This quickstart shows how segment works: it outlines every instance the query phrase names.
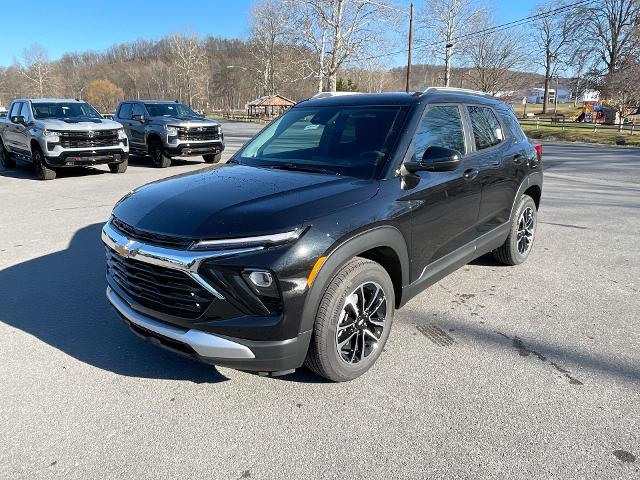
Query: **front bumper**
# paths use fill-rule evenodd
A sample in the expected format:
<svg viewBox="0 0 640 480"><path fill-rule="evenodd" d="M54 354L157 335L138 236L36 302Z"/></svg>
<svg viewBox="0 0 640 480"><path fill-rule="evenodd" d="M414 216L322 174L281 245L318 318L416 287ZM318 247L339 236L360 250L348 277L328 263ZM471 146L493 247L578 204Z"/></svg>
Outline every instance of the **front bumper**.
<svg viewBox="0 0 640 480"><path fill-rule="evenodd" d="M224 149L224 145L222 141L208 141L206 142L189 142L174 144L168 143L170 144L165 145L165 153L171 156L195 156L221 153Z"/></svg>
<svg viewBox="0 0 640 480"><path fill-rule="evenodd" d="M48 165L56 167L88 166L115 163L121 163L127 160L129 155L128 151L120 148L112 149L88 150L80 150L64 151L55 156L45 156L45 161Z"/></svg>
<svg viewBox="0 0 640 480"><path fill-rule="evenodd" d="M142 304L113 279L113 275L107 274L107 297L115 310L136 334L162 347L206 363L262 372L282 372L300 367L304 361L312 331L273 338L282 317L278 315L265 317L245 316L223 320L202 317L190 319L168 315ZM200 251L178 250L150 244L128 238L108 222L103 228L102 239L106 247L119 255L137 262L181 272L209 291L213 299L207 310L210 314L222 313L229 308L230 298L225 298L226 293L219 291L198 273L201 262L215 258L222 258L241 253L259 252L261 247L248 247L231 250L204 252Z"/></svg>
<svg viewBox="0 0 640 480"><path fill-rule="evenodd" d="M250 371L286 373L300 367L305 358L311 332L306 332L293 339L278 341L252 341L216 335L195 329L187 329L159 321L138 312L115 292L111 287L107 287L107 298L114 309L135 334L163 348L205 363Z"/></svg>

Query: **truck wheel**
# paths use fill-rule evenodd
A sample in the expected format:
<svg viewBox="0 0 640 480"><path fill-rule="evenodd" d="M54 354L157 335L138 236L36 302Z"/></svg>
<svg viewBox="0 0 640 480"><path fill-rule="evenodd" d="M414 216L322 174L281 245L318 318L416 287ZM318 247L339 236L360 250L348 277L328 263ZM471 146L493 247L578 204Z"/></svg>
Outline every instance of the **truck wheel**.
<svg viewBox="0 0 640 480"><path fill-rule="evenodd" d="M8 151L5 149L3 144L1 140L0 141L0 162L3 166L5 168L14 168L16 165L15 160L12 159Z"/></svg>
<svg viewBox="0 0 640 480"><path fill-rule="evenodd" d="M394 315L394 290L392 281L384 268L376 262L356 257L342 267L328 285L320 304L305 365L320 376L336 382L351 380L365 373L375 362L381 353L389 335Z"/></svg>
<svg viewBox="0 0 640 480"><path fill-rule="evenodd" d="M40 180L52 180L56 178L56 171L50 168L45 164L44 157L40 148L41 147L36 146L33 150L32 155L32 159L34 166L37 175Z"/></svg>
<svg viewBox="0 0 640 480"><path fill-rule="evenodd" d="M164 150L162 143L159 139L153 138L150 142L149 149L149 153L152 159L155 166L159 168L166 168L170 166L171 162L170 157L166 156Z"/></svg>
<svg viewBox="0 0 640 480"><path fill-rule="evenodd" d="M219 162L221 158L221 153L217 153L219 154L213 154L203 155L203 158L205 162L210 164L214 164Z"/></svg>
<svg viewBox="0 0 640 480"><path fill-rule="evenodd" d="M535 232L537 223L537 209L534 201L529 195L523 195L519 202L513 217L509 235L504 244L493 252L495 259L502 264L514 266L523 263L528 257L532 249L535 236Z"/></svg>
<svg viewBox="0 0 640 480"><path fill-rule="evenodd" d="M126 172L128 165L128 160L126 160L120 163L112 163L108 164L108 166L111 172L114 173L118 174Z"/></svg>

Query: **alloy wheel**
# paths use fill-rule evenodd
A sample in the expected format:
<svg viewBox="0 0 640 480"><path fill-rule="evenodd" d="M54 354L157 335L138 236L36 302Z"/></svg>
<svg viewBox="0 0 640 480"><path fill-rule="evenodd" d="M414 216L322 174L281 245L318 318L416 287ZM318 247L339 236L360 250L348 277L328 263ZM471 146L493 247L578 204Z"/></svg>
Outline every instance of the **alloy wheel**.
<svg viewBox="0 0 640 480"><path fill-rule="evenodd" d="M517 240L517 245L518 251L521 255L525 255L530 249L533 242L535 227L535 222L533 208L531 207L526 207L522 212L518 221Z"/></svg>
<svg viewBox="0 0 640 480"><path fill-rule="evenodd" d="M386 297L383 289L378 283L368 281L358 286L345 300L336 328L336 347L340 358L345 362L351 364L357 364L364 360L376 350L385 326L385 320L387 309Z"/></svg>

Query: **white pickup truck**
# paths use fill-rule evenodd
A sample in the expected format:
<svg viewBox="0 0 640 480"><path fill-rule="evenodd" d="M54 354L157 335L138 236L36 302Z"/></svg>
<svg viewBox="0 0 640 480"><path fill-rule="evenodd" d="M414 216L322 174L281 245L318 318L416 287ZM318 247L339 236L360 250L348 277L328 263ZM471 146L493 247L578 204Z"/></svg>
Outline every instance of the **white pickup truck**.
<svg viewBox="0 0 640 480"><path fill-rule="evenodd" d="M0 161L5 168L13 168L18 160L33 164L40 179L45 180L55 179L57 168L77 166L90 166L107 164L112 173L124 173L128 167L129 142L121 124L104 118L88 103L80 100L58 99L18 99L11 104L6 118L0 119Z"/></svg>

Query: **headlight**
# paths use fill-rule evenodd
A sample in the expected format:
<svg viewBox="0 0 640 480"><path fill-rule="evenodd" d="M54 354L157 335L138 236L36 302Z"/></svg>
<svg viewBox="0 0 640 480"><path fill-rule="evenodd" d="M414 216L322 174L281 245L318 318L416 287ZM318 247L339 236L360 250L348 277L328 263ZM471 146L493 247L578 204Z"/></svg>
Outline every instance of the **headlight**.
<svg viewBox="0 0 640 480"><path fill-rule="evenodd" d="M59 132L45 129L43 132L43 136L47 137L47 140L52 141L56 141L58 140Z"/></svg>
<svg viewBox="0 0 640 480"><path fill-rule="evenodd" d="M168 136L176 136L177 134L177 127L175 126L165 125L165 129Z"/></svg>
<svg viewBox="0 0 640 480"><path fill-rule="evenodd" d="M253 247L264 247L285 244L297 240L302 234L304 230L300 228L295 230L277 234L229 239L209 240L200 241L189 247L193 250L210 250L233 249L237 249Z"/></svg>
<svg viewBox="0 0 640 480"><path fill-rule="evenodd" d="M117 131L118 135L118 139L126 139L127 137L124 129L118 129Z"/></svg>

